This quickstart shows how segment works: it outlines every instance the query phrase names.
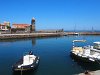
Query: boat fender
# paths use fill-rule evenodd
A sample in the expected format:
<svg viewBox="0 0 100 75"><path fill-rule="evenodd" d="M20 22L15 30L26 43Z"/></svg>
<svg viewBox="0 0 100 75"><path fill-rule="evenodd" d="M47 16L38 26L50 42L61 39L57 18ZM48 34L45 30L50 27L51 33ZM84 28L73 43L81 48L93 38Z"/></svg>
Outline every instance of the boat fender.
<svg viewBox="0 0 100 75"><path fill-rule="evenodd" d="M83 73L85 74L89 74L89 71L87 70Z"/></svg>
<svg viewBox="0 0 100 75"><path fill-rule="evenodd" d="M90 58L88 59L91 61L96 61L94 59Z"/></svg>
<svg viewBox="0 0 100 75"><path fill-rule="evenodd" d="M21 68L20 64L18 67L19 68Z"/></svg>
<svg viewBox="0 0 100 75"><path fill-rule="evenodd" d="M35 67L33 65L30 67Z"/></svg>

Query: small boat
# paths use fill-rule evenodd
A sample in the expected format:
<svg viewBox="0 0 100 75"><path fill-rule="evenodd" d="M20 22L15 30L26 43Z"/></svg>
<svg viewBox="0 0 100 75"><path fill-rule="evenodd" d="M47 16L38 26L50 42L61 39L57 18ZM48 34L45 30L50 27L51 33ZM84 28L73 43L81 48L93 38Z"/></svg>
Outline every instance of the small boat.
<svg viewBox="0 0 100 75"><path fill-rule="evenodd" d="M75 35L79 36L79 33L75 32L72 34Z"/></svg>
<svg viewBox="0 0 100 75"><path fill-rule="evenodd" d="M81 60L85 62L93 62L94 63L95 62L100 64L100 42L94 42L94 45L93 46L87 45L89 46L80 47L82 46L75 46L75 42L84 42L87 40L73 40L73 47L71 51L71 57L75 58L76 59Z"/></svg>
<svg viewBox="0 0 100 75"><path fill-rule="evenodd" d="M24 58L21 59L12 66L12 68L14 72L19 71L26 71L35 70L39 63L39 57L32 54L34 53L31 51L27 53L22 57Z"/></svg>

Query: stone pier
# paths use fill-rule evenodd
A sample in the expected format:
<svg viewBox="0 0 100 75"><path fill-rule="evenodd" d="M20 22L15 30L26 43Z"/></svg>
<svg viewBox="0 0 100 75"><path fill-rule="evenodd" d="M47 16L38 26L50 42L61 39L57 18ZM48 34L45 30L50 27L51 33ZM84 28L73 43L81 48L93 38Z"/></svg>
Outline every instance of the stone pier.
<svg viewBox="0 0 100 75"><path fill-rule="evenodd" d="M61 34L59 33L26 33L24 34L0 34L0 40L5 39L12 39L16 38L14 39L21 38L29 38L42 37L50 37L57 36L61 36Z"/></svg>

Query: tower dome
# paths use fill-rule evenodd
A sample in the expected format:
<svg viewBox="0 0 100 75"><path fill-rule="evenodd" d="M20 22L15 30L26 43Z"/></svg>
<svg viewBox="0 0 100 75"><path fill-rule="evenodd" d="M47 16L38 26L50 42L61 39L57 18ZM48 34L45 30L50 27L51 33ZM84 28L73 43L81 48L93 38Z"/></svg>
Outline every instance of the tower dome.
<svg viewBox="0 0 100 75"><path fill-rule="evenodd" d="M35 26L35 18L33 17L31 21L31 25Z"/></svg>

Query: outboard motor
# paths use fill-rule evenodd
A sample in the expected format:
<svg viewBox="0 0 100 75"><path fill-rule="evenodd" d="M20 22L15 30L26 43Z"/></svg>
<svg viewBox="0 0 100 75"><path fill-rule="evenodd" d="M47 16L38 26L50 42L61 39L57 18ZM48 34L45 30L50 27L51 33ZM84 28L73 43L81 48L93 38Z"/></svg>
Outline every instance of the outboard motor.
<svg viewBox="0 0 100 75"><path fill-rule="evenodd" d="M33 52L31 51L30 50L29 55L33 55Z"/></svg>

